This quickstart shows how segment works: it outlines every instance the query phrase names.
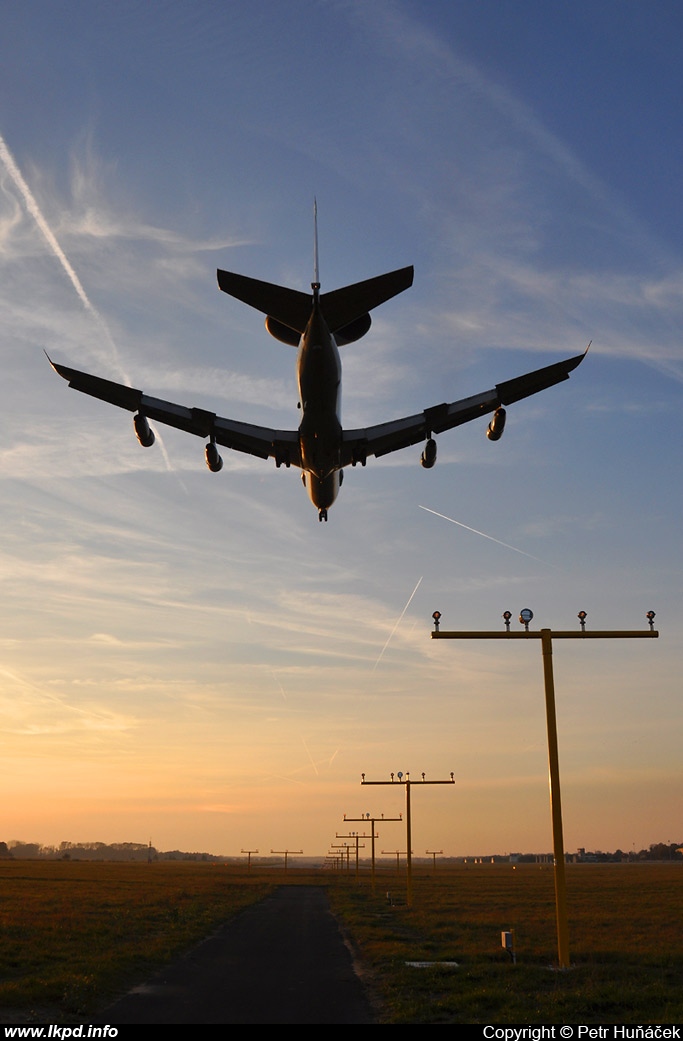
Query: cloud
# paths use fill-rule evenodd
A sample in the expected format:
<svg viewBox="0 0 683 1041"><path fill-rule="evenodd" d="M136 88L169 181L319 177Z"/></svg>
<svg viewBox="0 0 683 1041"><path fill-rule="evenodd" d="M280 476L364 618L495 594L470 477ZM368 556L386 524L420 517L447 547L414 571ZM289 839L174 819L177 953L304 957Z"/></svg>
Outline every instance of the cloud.
<svg viewBox="0 0 683 1041"><path fill-rule="evenodd" d="M26 737L63 735L124 733L137 726L137 722L133 717L101 705L84 706L71 704L66 700L38 686L21 674L2 668L0 672L2 679L2 692L0 696L0 733Z"/></svg>

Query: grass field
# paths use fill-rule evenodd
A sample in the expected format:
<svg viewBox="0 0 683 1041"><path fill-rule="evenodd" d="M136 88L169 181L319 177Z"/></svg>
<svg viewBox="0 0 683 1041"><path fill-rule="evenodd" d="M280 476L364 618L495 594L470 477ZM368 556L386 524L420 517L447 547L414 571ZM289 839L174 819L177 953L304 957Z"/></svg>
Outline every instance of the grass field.
<svg viewBox="0 0 683 1041"><path fill-rule="evenodd" d="M0 1022L75 1022L87 1016L123 988L146 977L152 970L209 934L217 926L245 906L263 898L273 887L267 879L241 873L235 876L225 867L191 862L111 863L26 860L0 862Z"/></svg>
<svg viewBox="0 0 683 1041"><path fill-rule="evenodd" d="M162 862L150 864L37 861L0 862L0 1022L84 1022L116 994L147 977L156 968L213 931L215 927L280 884L325 884L334 911L353 943L385 1023L680 1023L683 1019L683 864L568 865L567 877L571 969L558 972L552 867L529 865L475 865L414 872L412 908L404 906L405 880L393 871L379 874L374 895L367 871L357 881L353 875L255 867L249 875L241 868L190 862ZM500 946L501 930L515 930L516 965ZM457 962L457 966L409 967L408 962ZM393 892L394 905L387 903L386 891Z"/></svg>
<svg viewBox="0 0 683 1041"><path fill-rule="evenodd" d="M387 904L386 890L401 896L406 886L394 875L381 876L373 899L366 884L331 887L330 894L335 912L346 924L382 997L385 1023L680 1023L683 1019L683 864L636 864L567 865L570 970L556 971L558 961L553 869L546 865L487 865L465 866L414 876L412 908ZM515 930L516 965L500 946L502 930ZM458 967L411 968L408 961L457 962Z"/></svg>

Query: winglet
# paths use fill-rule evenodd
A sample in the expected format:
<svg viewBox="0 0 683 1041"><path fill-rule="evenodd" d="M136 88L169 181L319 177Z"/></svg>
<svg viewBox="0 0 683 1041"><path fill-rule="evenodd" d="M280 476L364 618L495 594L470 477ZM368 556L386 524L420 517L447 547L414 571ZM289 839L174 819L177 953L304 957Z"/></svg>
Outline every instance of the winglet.
<svg viewBox="0 0 683 1041"><path fill-rule="evenodd" d="M63 378L67 378L62 371L62 367L60 366L51 359L44 347L43 349L46 357L51 366L55 372Z"/></svg>

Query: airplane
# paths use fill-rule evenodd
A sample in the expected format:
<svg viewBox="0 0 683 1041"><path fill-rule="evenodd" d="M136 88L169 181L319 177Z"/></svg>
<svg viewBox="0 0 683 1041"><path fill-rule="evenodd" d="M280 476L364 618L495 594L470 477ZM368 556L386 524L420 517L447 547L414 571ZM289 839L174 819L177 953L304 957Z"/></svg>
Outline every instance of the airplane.
<svg viewBox="0 0 683 1041"><path fill-rule="evenodd" d="M314 276L310 294L218 269L217 276L219 289L266 315L265 328L277 340L298 348L297 375L301 420L296 430L279 430L224 418L204 409L188 407L149 396L143 392L48 360L54 369L73 388L134 413L133 424L139 443L149 448L156 439L148 421L160 422L207 439L205 457L209 471L219 472L223 464L217 445L265 459L273 457L276 467L298 467L310 499L317 508L319 521L328 521L328 510L337 497L347 466L366 465L368 457L380 457L424 440L420 463L430 470L437 460L436 435L486 414L494 413L486 431L490 441L500 440L506 423L506 406L566 380L583 359L586 352L496 385L493 389L450 403L437 404L411 416L359 429L343 429L341 421L341 362L338 348L361 339L371 327L370 311L412 286L414 271L412 265L329 292L320 293L316 213L314 243Z"/></svg>

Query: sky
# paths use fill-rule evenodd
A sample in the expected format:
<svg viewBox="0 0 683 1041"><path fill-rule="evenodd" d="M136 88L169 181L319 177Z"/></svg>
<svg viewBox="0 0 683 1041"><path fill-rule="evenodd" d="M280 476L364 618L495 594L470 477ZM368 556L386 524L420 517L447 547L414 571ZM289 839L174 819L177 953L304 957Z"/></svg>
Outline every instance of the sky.
<svg viewBox="0 0 683 1041"><path fill-rule="evenodd" d="M457 783L412 789L413 850L463 856L552 849L541 642L431 640L432 612L441 611L441 630L503 630L502 611L533 610L532 628L578 629L578 610L596 630L647 630L646 611L655 610L659 639L556 640L554 659L565 847L628 851L681 838L681 675L683 671L681 419L683 408L682 10L676 0L572 2L357 0L154 0L4 1L0 59L0 735L3 842L149 842L157 847L231 855L289 849L320 856L361 826L342 819L404 813L404 785L360 786L399 773ZM343 348L343 423L354 428L406 416L591 349L569 381L510 407L502 441L486 440L486 418L441 435L435 469L421 468L419 445L348 471L338 499L321 525L295 470L225 450L222 473L207 471L202 439L158 425L155 447L140 448L128 413L69 389L45 358L131 385L155 396L276 428L298 427L295 350L267 336L262 315L217 290L216 267L308 291L313 276L313 198L317 199L322 292L414 263L414 286L375 311L368 336ZM378 827L378 850L406 849L402 825Z"/></svg>

